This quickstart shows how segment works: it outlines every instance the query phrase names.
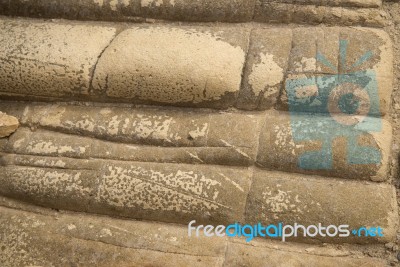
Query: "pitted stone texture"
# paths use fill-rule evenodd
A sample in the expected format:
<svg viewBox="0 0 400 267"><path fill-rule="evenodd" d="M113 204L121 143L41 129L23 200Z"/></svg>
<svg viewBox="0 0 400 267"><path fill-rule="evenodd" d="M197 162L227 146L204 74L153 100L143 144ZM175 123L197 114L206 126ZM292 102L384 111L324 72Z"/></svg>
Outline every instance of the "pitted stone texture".
<svg viewBox="0 0 400 267"><path fill-rule="evenodd" d="M2 112L0 112L0 138L9 136L10 135L18 128L19 124L18 119L12 116L10 116Z"/></svg>
<svg viewBox="0 0 400 267"><path fill-rule="evenodd" d="M3 10L2 14L23 16L27 17L50 18L62 18L80 20L105 20L118 21L122 20L133 21L137 21L129 16L136 16L140 15L140 0L124 0L120 1L116 0L71 0L67 1L61 0L16 0L14 1L7 1L8 5L7 10ZM0 6L1 2L7 2L0 0Z"/></svg>
<svg viewBox="0 0 400 267"><path fill-rule="evenodd" d="M228 22L242 22L251 21L253 16L253 12L255 5L255 0L224 0L220 1L208 0L169 0L165 1L159 0L139 0L141 5L141 16L159 19L186 21L196 21L209 22L213 21Z"/></svg>
<svg viewBox="0 0 400 267"><path fill-rule="evenodd" d="M272 1L264 0L221 0L217 1L205 0L76 0L65 1L61 0L16 0L12 1L0 0L0 14L7 15L25 16L49 18L59 18L89 20L127 21L144 22L147 18L171 20L203 22L247 22L252 21L254 12L256 12L256 19L265 22L326 23L331 24L381 26L386 23L386 16L381 9L375 8L381 6L381 0L341 0L335 1L305 0L276 0Z"/></svg>
<svg viewBox="0 0 400 267"><path fill-rule="evenodd" d="M101 53L111 41L117 31L113 28L87 25L41 22L36 20L8 19L2 18L0 22L0 41L3 45L0 54L0 61L2 66L0 70L0 95L11 97L33 98L42 96L49 97L64 97L69 98L88 95L92 71Z"/></svg>
<svg viewBox="0 0 400 267"><path fill-rule="evenodd" d="M168 224L121 220L85 215L56 213L38 214L0 207L0 221L3 226L0 231L0 245L2 249L0 256L1 265L5 267L24 266L68 266L72 265L87 266L177 266L181 267L188 266L222 266L226 244L225 238L188 238L186 228Z"/></svg>
<svg viewBox="0 0 400 267"><path fill-rule="evenodd" d="M354 26L358 25L372 27L383 27L388 24L388 15L382 10L375 8L353 8L309 5L302 5L290 3L279 3L266 0L258 0L255 9L255 13L254 20L258 22L281 23L289 23L310 24L317 25L323 23L329 25L333 25Z"/></svg>
<svg viewBox="0 0 400 267"><path fill-rule="evenodd" d="M198 110L193 110L150 108L133 109L112 107L106 108L60 105L44 105L45 115L37 124L47 129L74 134L82 134L106 140L123 142L135 144L181 147L218 147L225 146L254 148L257 144L256 139L261 117L256 114L247 114ZM35 117L38 112L33 109L25 114L28 120Z"/></svg>
<svg viewBox="0 0 400 267"><path fill-rule="evenodd" d="M0 167L0 181L3 185L0 190L1 195L44 206L59 209L64 209L140 219L181 223L185 224L194 219L200 222L215 223L228 223L232 221L242 221L246 198L250 185L251 172L243 168L195 165L146 163L96 160L81 160L58 157L50 157L11 155L7 155L2 158L4 167Z"/></svg>
<svg viewBox="0 0 400 267"><path fill-rule="evenodd" d="M381 267L388 266L384 260L364 257L360 256L353 257L346 255L333 255L330 253L326 253L320 248L308 247L301 250L295 249L291 246L282 246L281 244L277 244L266 246L264 242L260 242L252 241L251 244L230 243L229 242L224 266L263 266L267 267L292 266L326 267L338 266L349 267L357 267L361 266L370 267ZM313 255L304 251L314 251Z"/></svg>
<svg viewBox="0 0 400 267"><path fill-rule="evenodd" d="M79 170L72 168L68 170L58 166L61 164L65 164L61 159L54 159L52 168L37 168L29 166L19 166L11 165L0 168L0 180L3 185L0 190L1 195L16 198L26 202L49 207L79 211L88 211L90 196L94 194L96 181L96 177L93 171L87 170ZM8 160L2 159L3 162Z"/></svg>
<svg viewBox="0 0 400 267"><path fill-rule="evenodd" d="M327 242L346 242L363 243L388 242L395 239L398 220L398 213L395 189L392 185L354 181L344 181L280 172L273 172L257 170L254 175L247 205L246 212L247 223L255 224L261 221L264 225L281 223L293 225L297 223L307 226L320 224L324 226L335 225L349 225L349 231L363 227L382 227L384 237L359 237L351 234L347 237L315 237L316 240ZM287 240L313 240L312 236L305 238L300 234L298 238L292 238Z"/></svg>
<svg viewBox="0 0 400 267"><path fill-rule="evenodd" d="M274 106L283 87L284 81L288 66L288 60L292 45L292 33L291 29L274 28L270 29L254 29L251 34L250 45L247 57L241 91L240 90L237 106L238 108L250 110L259 109L268 109Z"/></svg>
<svg viewBox="0 0 400 267"><path fill-rule="evenodd" d="M379 104L374 104L372 116L385 115L389 108L392 89L392 49L390 39L382 30L359 28L296 28L292 30L287 28L254 29L250 39L250 28L224 25L211 28L202 26L155 25L131 28L121 32L106 50L102 53L114 36L117 29L104 26L95 26L88 24L72 24L26 20L3 19L4 31L3 39L7 43L3 58L5 66L2 70L0 94L4 98L52 101L59 100L88 100L98 102L124 102L138 104L151 104L194 107L223 108L237 107L244 110L267 109L274 105L281 94L278 109L288 110L288 98L284 89L289 79L300 79L303 75L320 76L370 72L375 73ZM349 41L345 60L338 60L340 52L340 39ZM18 39L7 37L6 31L15 34L24 33ZM80 38L84 31L84 35L88 40ZM325 57L324 63L320 55ZM93 82L89 84L93 74ZM370 58L364 57L371 54Z"/></svg>
<svg viewBox="0 0 400 267"><path fill-rule="evenodd" d="M232 106L235 101L240 88L242 70L244 65L248 42L249 31L235 27L217 28L212 29L195 27L157 26L153 27L138 27L126 30L119 34L103 54L96 68L93 84L96 94L103 95L124 102L147 104L154 104L226 108Z"/></svg>
<svg viewBox="0 0 400 267"><path fill-rule="evenodd" d="M326 244L322 247L295 243L286 243L263 240L258 241L254 240L248 245L242 239L218 237L188 237L187 227L170 224L162 224L151 222L131 221L72 213L58 212L31 206L5 198L0 198L0 202L7 207L0 207L0 222L4 227L0 227L0 245L2 249L0 256L0 261L4 267L25 266L71 265L94 266L179 266L267 266L271 267L286 266L342 266L346 267L365 266L386 266L383 260L367 257L360 252L347 247L338 249L337 246Z"/></svg>
<svg viewBox="0 0 400 267"><path fill-rule="evenodd" d="M308 114L292 114L284 112L272 111L267 114L265 126L261 132L259 149L256 163L261 167L274 170L279 170L298 173L314 174L331 177L338 177L348 179L383 181L387 180L390 153L391 149L392 131L390 123L380 118L370 118L366 121L361 121L356 127L350 126L346 132L341 133L342 128L338 128L335 121L328 115ZM320 152L320 157L313 159L322 164L332 158L332 165L324 169L307 169L300 165L300 159L306 152ZM362 147L374 149L380 153L379 164L371 163L365 164L371 156ZM356 138L358 147L350 147L348 135ZM328 142L329 138L333 138L332 142L325 145L325 149L322 148L323 142ZM377 130L369 133L369 128L375 125ZM349 154L349 148L353 148L356 152ZM304 164L312 164L311 160L306 160ZM294 131L301 132L293 137ZM331 151L331 156L327 151Z"/></svg>
<svg viewBox="0 0 400 267"><path fill-rule="evenodd" d="M363 7L380 7L382 4L382 0L324 0L292 0L275 0L272 2L283 3L288 3L300 5L315 5L320 6L318 5L331 6L342 6Z"/></svg>
<svg viewBox="0 0 400 267"><path fill-rule="evenodd" d="M109 214L130 217L134 214L135 218L147 219L161 221L187 223L193 219L201 222L216 223L226 223L237 220L242 221L247 193L250 185L250 172L244 169L225 167L182 165L154 164L142 163L106 163L103 167L104 171L94 206L93 211Z"/></svg>
<svg viewBox="0 0 400 267"><path fill-rule="evenodd" d="M73 0L66 1L62 0L20 0L10 1L0 0L0 14L52 18L59 18L91 20L132 21L140 21L146 18L186 21L221 22L242 22L251 21L255 4L255 0L224 0L220 1L202 0L170 0L166 1L158 0Z"/></svg>
<svg viewBox="0 0 400 267"><path fill-rule="evenodd" d="M39 130L33 132L26 128L22 128L17 131L13 137L8 140L4 140L0 146L1 152L15 153L29 155L52 156L56 157L58 156L87 159L127 160L129 161L169 163L204 164L211 164L237 166L249 166L255 163L256 150L252 150L252 153L246 154L247 147L242 148L229 146L219 147L163 147L157 146L135 145L124 143L111 142L94 139L89 137L75 136L51 131Z"/></svg>
<svg viewBox="0 0 400 267"><path fill-rule="evenodd" d="M97 148L92 146L102 143L96 143L93 139L78 137L74 138L70 135L65 134L61 134L43 130L31 131L29 128L21 127L9 140L4 146L4 152L32 155L38 155L56 157L66 157L87 159L95 155L98 150L104 150L101 148Z"/></svg>
<svg viewBox="0 0 400 267"><path fill-rule="evenodd" d="M48 156L64 156L78 158L100 158L138 161L177 162L198 164L205 163L212 164L249 166L254 163L257 152L259 132L264 122L262 114L252 113L242 114L238 113L195 110L148 108L133 109L129 108L74 106L70 105L30 104L11 102L2 102L0 106L0 110L6 110L20 119L22 124L33 129L40 128L35 133L25 128L18 132L9 140L7 152Z"/></svg>

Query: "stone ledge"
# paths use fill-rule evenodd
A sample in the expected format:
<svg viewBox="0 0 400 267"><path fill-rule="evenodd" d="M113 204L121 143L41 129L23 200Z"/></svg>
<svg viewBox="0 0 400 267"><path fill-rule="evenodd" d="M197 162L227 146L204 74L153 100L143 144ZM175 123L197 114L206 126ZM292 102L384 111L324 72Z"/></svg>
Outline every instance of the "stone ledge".
<svg viewBox="0 0 400 267"><path fill-rule="evenodd" d="M0 231L2 252L0 256L0 261L4 267L19 266L47 266L51 265L64 266L74 264L86 266L182 266L221 266L224 259L225 240L214 238L203 238L199 240L187 238L187 229L173 225L128 221L84 215L83 214L63 215L52 214L47 216L0 207L1 214L0 221L3 226Z"/></svg>
<svg viewBox="0 0 400 267"><path fill-rule="evenodd" d="M265 1L258 1L258 4L255 9L254 21L267 23L291 23L316 25L321 24L332 25L353 26L382 27L388 25L388 14L379 9L371 8L352 8L333 6L302 5L289 3L284 3Z"/></svg>
<svg viewBox="0 0 400 267"><path fill-rule="evenodd" d="M266 171L255 169L254 172L244 168L196 165L143 163L97 160L81 160L58 157L49 157L14 155L3 155L0 170L0 195L46 207L107 215L115 217L120 217L186 224L192 220L208 224L231 224L236 222L255 224L259 222L266 224L282 222L286 224L300 223L307 226L320 223L324 226L332 224L339 225L343 224L350 225L350 231L363 226L370 227L383 227L385 237L373 237L357 238L353 236L342 238L327 238L305 239L300 237L296 240L303 242L358 243L390 242L394 239L398 222L397 205L394 187L387 184L370 183L359 181L350 181L319 177L308 177L303 175Z"/></svg>
<svg viewBox="0 0 400 267"><path fill-rule="evenodd" d="M200 222L213 223L227 223L238 220L243 221L244 208L251 181L251 172L246 168L215 166L133 162L125 161L89 160L69 159L57 157L24 156L16 155L3 155L0 169L1 195L52 208L102 214L120 217L180 223L185 224L194 219Z"/></svg>
<svg viewBox="0 0 400 267"><path fill-rule="evenodd" d="M281 247L277 245L273 247L265 246L267 245L257 241L257 245L249 244L230 243L229 242L224 266L267 266L271 267L286 266L301 266L330 267L334 266L355 267L363 266L368 267L382 267L387 266L386 262L380 259L367 258L360 256L357 258L339 256L323 255L312 255L302 252L285 250L285 247ZM314 247L309 247L304 250L314 250ZM316 248L317 252L320 248Z"/></svg>
<svg viewBox="0 0 400 267"><path fill-rule="evenodd" d="M380 259L366 257L361 253L351 249L343 248L339 249L329 245L325 247L267 241L253 241L249 244L244 244L241 240L214 237L208 238L202 237L198 238L188 237L186 227L169 224L162 224L149 222L129 221L72 213L55 212L39 208L34 208L1 198L2 205L30 210L34 209L37 213L0 207L1 216L0 221L3 226L0 230L2 252L0 256L0 261L4 267L39 265L72 265L70 264L105 266L115 265L124 266L142 266L146 264L153 266L257 266L267 263L272 267L276 267L288 264L310 266L338 266L349 267L364 266L368 267L385 266L386 262ZM94 253L98 256L93 258Z"/></svg>
<svg viewBox="0 0 400 267"><path fill-rule="evenodd" d="M61 18L83 20L133 21L146 21L146 19L159 19L177 21L210 22L249 22L253 20L265 22L287 22L311 24L322 23L337 25L358 25L383 27L387 22L386 14L379 8L381 4L381 0L339 0L335 1L303 0L223 0L214 1L206 0L128 0L121 1L113 0L43 0L39 1L33 0L16 0L12 1L2 0L0 4L0 14L6 15L40 17L45 18ZM280 18L277 14L285 15Z"/></svg>
<svg viewBox="0 0 400 267"><path fill-rule="evenodd" d="M145 162L203 164L249 167L254 165L265 169L326 176L355 180L386 181L390 157L392 134L390 122L380 118L367 117L353 126L342 125L341 121L348 122L349 116L331 116L319 114L293 113L272 110L265 112L220 112L213 110L199 109L191 110L176 108L161 109L152 107L128 108L105 106L88 106L65 104L54 104L11 102L0 102L0 110L18 118L22 127L6 140L2 141L0 151L12 154L52 157L69 157L77 159L95 159Z"/></svg>
<svg viewBox="0 0 400 267"><path fill-rule="evenodd" d="M0 94L3 99L61 101L69 100L197 107L224 109L232 107L248 110L264 110L275 106L280 95L278 109L287 110L290 100L286 94L287 84L294 80L315 80L312 88L303 92L311 99L315 96L315 85L319 86L324 97L343 80L348 80L360 86L367 87L371 100L370 116L384 116L390 107L393 75L392 48L390 39L384 31L367 28L339 28L321 27L252 29L248 25L235 27L227 24L215 27L180 25L142 25L129 28L117 27L121 33L117 34L116 24L111 26L92 26L88 23L43 22L36 20L4 19L0 20L0 34L6 44L0 59L5 65L0 70ZM328 112L323 106L316 112ZM83 32L88 33L86 39L80 38ZM346 55L347 50L347 57L338 60L339 54ZM317 99L323 103L327 99Z"/></svg>
<svg viewBox="0 0 400 267"><path fill-rule="evenodd" d="M238 166L249 166L254 164L257 152L259 133L263 123L264 114L254 113L222 112L199 109L191 110L151 108L131 108L78 106L63 104L48 104L7 102L1 102L0 109L8 112L19 118L23 127L10 138L4 148L4 152L46 156L62 156L85 159L95 158L149 162L172 162L199 164L216 164ZM28 127L38 130L31 131ZM67 147L71 149L62 149Z"/></svg>
<svg viewBox="0 0 400 267"><path fill-rule="evenodd" d="M3 45L0 54L0 88L2 95L13 94L18 94L30 97L40 96L49 97L81 97L89 94L91 78L99 56L116 35L116 29L112 27L96 26L84 24L54 23L36 20L6 19L0 19L0 39Z"/></svg>

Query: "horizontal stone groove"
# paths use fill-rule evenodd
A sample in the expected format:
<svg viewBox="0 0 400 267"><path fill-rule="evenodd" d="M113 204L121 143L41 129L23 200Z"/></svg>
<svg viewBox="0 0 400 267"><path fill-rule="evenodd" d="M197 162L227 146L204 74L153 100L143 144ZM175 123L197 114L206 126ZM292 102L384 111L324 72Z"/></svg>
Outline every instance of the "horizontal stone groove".
<svg viewBox="0 0 400 267"><path fill-rule="evenodd" d="M308 240L300 236L291 240L303 242L356 243L361 244L392 241L396 236L396 229L398 221L397 205L394 186L386 184L368 183L357 181L344 181L286 173L256 170L252 178L249 170L204 166L197 166L195 170L189 166L176 166L165 164L106 163L99 161L63 161L70 167L79 164L86 167L78 170L8 165L0 167L1 195L37 205L57 209L99 214L117 217L183 224L195 220L200 224L229 224L237 222L255 224L259 222L265 224L276 223L312 225L320 223L324 226L333 225L349 225L350 230L365 226L383 228L384 237L366 237L356 238L351 235L345 238L338 238L319 237ZM50 162L47 157L30 158L31 162ZM15 162L22 161L15 155ZM250 189L250 179L254 180ZM359 199L369 199L360 203Z"/></svg>
<svg viewBox="0 0 400 267"><path fill-rule="evenodd" d="M0 179L4 185L0 190L0 194L39 205L53 208L95 213L121 217L171 222L185 223L195 218L199 221L211 223L224 223L243 219L245 201L250 184L251 174L247 168L195 165L178 164L111 161L90 159L90 160L18 155L3 155Z"/></svg>
<svg viewBox="0 0 400 267"><path fill-rule="evenodd" d="M34 212L26 205L10 200L2 199L1 203L8 207L0 207L2 227L0 231L0 245L6 248L0 256L1 261L4 267L31 265L35 264L46 265L51 264L58 265L66 262L87 265L93 265L92 259L84 255L92 255L94 250L98 256L95 266L106 266L111 264L126 265L177 266L177 262L189 266L257 266L262 265L267 257L272 267L286 264L288 260L292 263L308 266L312 264L353 267L360 266L386 266L382 260L363 256L350 248L339 250L328 244L325 247L285 243L263 240L254 240L249 244L245 244L242 240L235 238L225 238L207 237L191 238L187 236L187 227L175 225L151 222L131 221L100 217L86 214L66 213L53 213L46 209L40 208L40 214ZM43 246L37 246L37 242L44 242L52 246L51 252ZM19 251L26 251L25 257L15 257ZM19 206L20 210L9 208ZM18 242L14 237L19 236ZM114 256L118 251L118 258Z"/></svg>
<svg viewBox="0 0 400 267"><path fill-rule="evenodd" d="M139 265L146 263L152 266L176 266L176 263L188 265L198 265L198 263L215 266L222 261L226 244L224 240L213 238L201 238L201 240L194 240L188 237L184 229L175 225L129 221L97 217L88 215L82 215L80 220L74 215L64 215L46 216L32 213L13 210L1 207L2 216L0 220L8 226L1 229L1 245L8 248L0 255L0 259L4 267L36 264L45 265L52 264L59 265L64 263L79 262L85 265L94 265L93 259L86 256L96 251L101 259L94 264L98 266L108 266L117 264L123 266L129 262L129 265ZM52 253L45 255L46 251L35 245L34 237L38 242L47 240L52 248ZM30 246L36 249L27 249L28 257L15 257L16 253L25 247L26 249ZM15 243L17 247L13 246L14 242L12 234L18 232L20 237L24 236L24 241ZM26 227L24 223L32 223L36 221L36 227ZM204 244L208 248L201 248ZM114 256L118 253L118 257Z"/></svg>
<svg viewBox="0 0 400 267"><path fill-rule="evenodd" d="M160 109L148 108L135 109L110 107L87 107L81 106L13 103L9 104L2 102L0 108L18 117L23 126L10 139L4 151L28 154L35 154L47 156L68 156L78 158L102 158L141 161L195 163L247 166L254 164L258 142L258 134L263 123L264 115L257 113L248 113L244 114L227 112L212 112L201 110ZM34 132L24 127L29 127L38 130Z"/></svg>
<svg viewBox="0 0 400 267"><path fill-rule="evenodd" d="M391 40L384 31L367 28L347 28L329 27L252 29L247 26L234 27L226 24L214 27L191 25L178 26L169 24L144 25L140 24L133 27L110 25L82 23L49 22L2 18L0 35L5 47L0 53L1 66L0 73L0 95L4 98L21 100L70 100L104 102L117 102L138 104L225 109L234 107L245 110L264 110L276 107L281 110L301 110L298 104L316 96L316 91L320 93L312 103L314 113L337 113L342 111L325 107L330 92L349 82L364 88L371 100L369 116L383 116L389 111L393 69ZM339 59L339 55L345 54L347 48L347 58ZM89 33L82 39L83 32ZM54 64L48 64L50 59Z"/></svg>
<svg viewBox="0 0 400 267"><path fill-rule="evenodd" d="M204 0L170 0L166 1L154 0L99 1L95 0L44 0L40 1L30 0L16 0L12 1L2 0L0 4L0 14L5 15L50 18L61 18L83 20L127 21L142 22L148 19L156 19L178 21L205 22L251 22L254 18L254 12L256 21L269 22L287 22L286 18L290 18L290 22L297 23L320 23L345 25L384 26L387 19L382 15L381 4L381 0L348 0L330 1L310 0L306 1L298 0L220 0L216 1ZM286 8L287 14L281 18L269 13L279 13ZM311 12L311 8L318 6L317 12Z"/></svg>
<svg viewBox="0 0 400 267"><path fill-rule="evenodd" d="M187 164L200 164L215 165L238 166L250 166L254 164L255 158L255 151L252 151L252 157L245 153L248 149L226 147L167 147L135 145L94 140L91 138L60 134L48 131L38 131L37 134L21 130L16 135L25 139L26 143L29 147L27 149L23 147L16 149L11 148L16 143L9 143L1 150L4 152L9 152L22 155L62 157L62 156L79 159L94 159L115 160L135 162L145 162Z"/></svg>
<svg viewBox="0 0 400 267"><path fill-rule="evenodd" d="M134 108L76 106L65 104L49 104L13 102L0 102L0 110L17 117L22 125L14 134L0 143L0 150L6 153L37 156L66 157L81 159L97 159L142 162L160 162L235 166L256 166L272 170L311 174L357 180L368 180L380 182L387 180L392 134L390 123L380 118L367 117L355 127L344 126L337 122L348 117L311 114L295 114L273 110L261 113L217 112L210 110L194 110L146 108Z"/></svg>

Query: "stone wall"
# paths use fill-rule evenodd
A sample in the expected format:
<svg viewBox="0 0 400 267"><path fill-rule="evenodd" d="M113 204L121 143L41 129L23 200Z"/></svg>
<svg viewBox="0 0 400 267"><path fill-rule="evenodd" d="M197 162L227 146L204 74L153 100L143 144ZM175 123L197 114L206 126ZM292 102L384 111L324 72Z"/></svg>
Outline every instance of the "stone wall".
<svg viewBox="0 0 400 267"><path fill-rule="evenodd" d="M264 264L271 266L384 266L398 262L382 246L396 243L399 219L395 183L397 124L393 119L392 92L396 85L393 67L398 47L390 29L394 22L381 0L298 1L294 0L258 1L181 1L92 1L4 1L0 2L0 26L0 109L5 127L0 122L0 133L7 137L0 139L0 220L4 226L0 232L1 266L144 266L258 266ZM349 225L350 229L378 226L384 228L384 236L291 238L287 244L259 238L248 243L239 238L193 238L187 236L187 225L191 220L211 225L240 223ZM352 115L339 108L342 95L352 89L361 104ZM330 94L334 87L341 91L339 95Z"/></svg>

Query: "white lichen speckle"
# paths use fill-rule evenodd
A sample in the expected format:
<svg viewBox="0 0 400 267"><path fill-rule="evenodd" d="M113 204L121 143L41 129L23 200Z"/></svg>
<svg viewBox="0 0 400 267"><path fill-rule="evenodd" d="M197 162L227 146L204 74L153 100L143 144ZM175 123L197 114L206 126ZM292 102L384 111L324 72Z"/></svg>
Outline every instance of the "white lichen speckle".
<svg viewBox="0 0 400 267"><path fill-rule="evenodd" d="M153 4L157 7L161 6L163 4L163 0L141 0L141 6L144 7L149 7Z"/></svg>
<svg viewBox="0 0 400 267"><path fill-rule="evenodd" d="M94 0L94 4L95 3L101 7L104 5L104 0Z"/></svg>
<svg viewBox="0 0 400 267"><path fill-rule="evenodd" d="M100 230L100 237L113 236L113 235L110 229L106 228L104 228Z"/></svg>
<svg viewBox="0 0 400 267"><path fill-rule="evenodd" d="M316 58L310 58L302 57L301 61L300 62L296 62L294 63L295 69L295 71L300 73L305 72L312 72L317 70L317 62Z"/></svg>
<svg viewBox="0 0 400 267"><path fill-rule="evenodd" d="M284 77L284 71L274 60L272 54L268 54L260 53L261 62L253 66L251 74L249 76L249 82L255 95L259 95L266 87L270 87L275 86L282 82ZM272 91L266 93L272 94L276 92L273 89Z"/></svg>
<svg viewBox="0 0 400 267"><path fill-rule="evenodd" d="M206 124L203 124L202 128L200 130L200 127L197 127L196 130L191 131L189 132L189 136L194 139L199 138L197 137L202 137L206 136L206 135L208 131L208 123L204 123Z"/></svg>
<svg viewBox="0 0 400 267"><path fill-rule="evenodd" d="M73 224L68 224L67 226L68 230L72 230L76 229L76 226Z"/></svg>
<svg viewBox="0 0 400 267"><path fill-rule="evenodd" d="M116 11L117 11L118 4L118 0L111 0L109 4L111 9L111 10Z"/></svg>

